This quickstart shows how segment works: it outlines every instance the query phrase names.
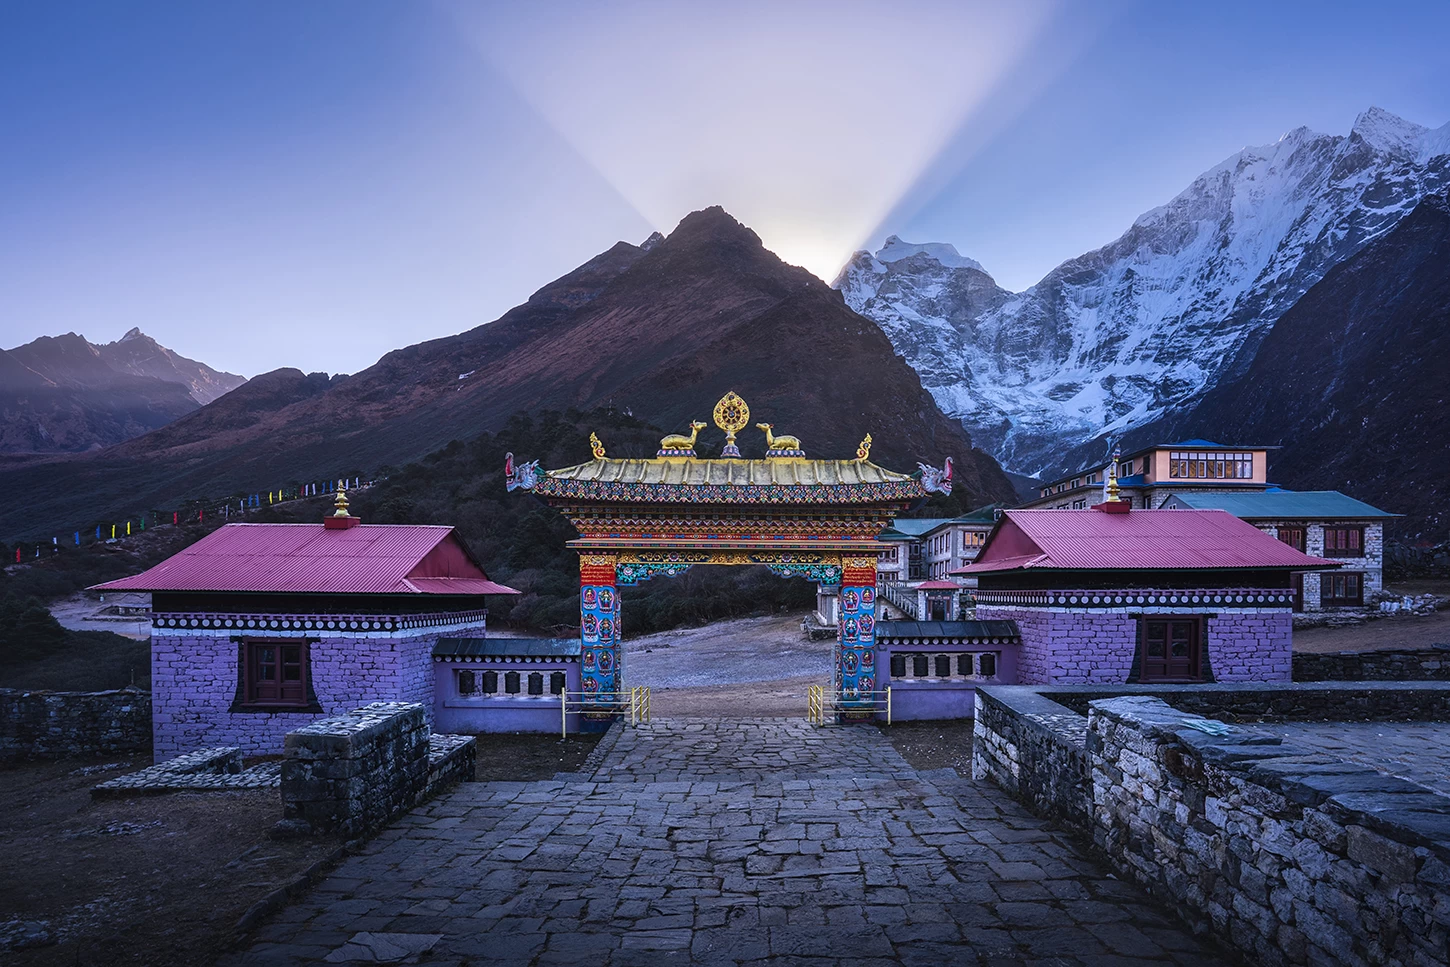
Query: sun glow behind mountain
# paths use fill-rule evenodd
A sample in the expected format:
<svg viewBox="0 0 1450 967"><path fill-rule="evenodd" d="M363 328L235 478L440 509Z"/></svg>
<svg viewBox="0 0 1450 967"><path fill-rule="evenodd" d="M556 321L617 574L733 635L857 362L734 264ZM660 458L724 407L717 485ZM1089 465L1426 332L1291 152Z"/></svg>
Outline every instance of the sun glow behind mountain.
<svg viewBox="0 0 1450 967"><path fill-rule="evenodd" d="M633 206L664 232L688 211L719 204L756 230L770 250L828 280L912 185L970 113L984 101L1050 18L1052 0L1031 0L1004 10L981 2L899 5L748 3L727 8L643 2L578 7L565 19L553 5L486 13L463 3L450 8L484 58Z"/></svg>

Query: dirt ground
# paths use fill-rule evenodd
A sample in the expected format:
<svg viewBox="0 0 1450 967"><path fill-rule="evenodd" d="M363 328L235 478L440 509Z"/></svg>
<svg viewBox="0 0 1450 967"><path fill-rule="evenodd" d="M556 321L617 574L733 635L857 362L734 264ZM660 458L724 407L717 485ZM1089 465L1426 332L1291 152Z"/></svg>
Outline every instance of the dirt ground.
<svg viewBox="0 0 1450 967"><path fill-rule="evenodd" d="M828 671L825 676L811 675L785 679L714 686L674 688L651 686L651 703L653 716L694 716L724 718L806 717L807 691L810 685L828 684L831 676Z"/></svg>
<svg viewBox="0 0 1450 967"><path fill-rule="evenodd" d="M235 924L251 905L336 851L335 840L272 841L265 834L282 813L277 789L174 794L93 801L88 791L99 782L151 764L148 757L22 763L0 769L0 844L8 870L0 880L0 963L52 967L131 965L178 967L210 964L235 941ZM482 781L547 779L558 771L576 771L601 736L589 734L562 741L555 735L480 736L477 777ZM24 938L46 939L41 945L14 947Z"/></svg>
<svg viewBox="0 0 1450 967"><path fill-rule="evenodd" d="M1450 611L1438 611L1427 615L1397 615L1339 628L1323 627L1302 629L1294 632L1293 647L1296 652L1318 653L1379 650L1407 648L1428 648L1435 644L1450 643Z"/></svg>
<svg viewBox="0 0 1450 967"><path fill-rule="evenodd" d="M880 727L898 753L916 770L929 770L951 768L964 778L971 778L973 721L969 720L905 722Z"/></svg>
<svg viewBox="0 0 1450 967"><path fill-rule="evenodd" d="M271 842L264 834L282 813L276 789L179 794L93 802L88 791L98 782L150 764L149 758L23 763L0 772L0 844L6 859L7 875L0 879L0 960L20 965L208 965L231 942L235 923L252 904L336 849L335 842ZM52 936L59 942L2 952L18 938L39 934Z"/></svg>

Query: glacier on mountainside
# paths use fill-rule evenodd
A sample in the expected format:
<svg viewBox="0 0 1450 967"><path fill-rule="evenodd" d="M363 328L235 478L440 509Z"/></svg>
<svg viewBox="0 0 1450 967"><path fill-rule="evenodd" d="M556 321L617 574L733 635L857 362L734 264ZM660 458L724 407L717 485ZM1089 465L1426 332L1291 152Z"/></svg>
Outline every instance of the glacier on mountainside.
<svg viewBox="0 0 1450 967"><path fill-rule="evenodd" d="M1349 136L1325 135L1300 127L1268 146L1246 148L1204 173L1169 203L1144 214L1115 242L1061 264L1030 289L1015 294L999 287L981 265L945 243L910 244L893 235L878 253L856 252L833 284L852 308L880 324L899 353L910 362L944 411L963 422L976 442L1012 471L1036 475L1072 471L1062 463L1065 452L1106 432L1113 435L1190 404L1224 377L1246 368L1272 323L1333 266L1391 228L1424 197L1450 188L1450 123L1433 131L1373 107L1359 116Z"/></svg>

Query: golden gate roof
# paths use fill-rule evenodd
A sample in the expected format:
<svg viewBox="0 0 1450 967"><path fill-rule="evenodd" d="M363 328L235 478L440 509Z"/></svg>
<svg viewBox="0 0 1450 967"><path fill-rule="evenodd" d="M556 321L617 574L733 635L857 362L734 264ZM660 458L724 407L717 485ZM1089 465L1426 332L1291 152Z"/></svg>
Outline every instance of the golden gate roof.
<svg viewBox="0 0 1450 967"><path fill-rule="evenodd" d="M908 475L893 472L868 461L850 460L777 459L599 459L571 467L548 471L545 476L549 479L612 482L638 484L725 485L748 486L852 485L915 480Z"/></svg>
<svg viewBox="0 0 1450 967"><path fill-rule="evenodd" d="M731 391L715 405L714 421L727 437L719 459L699 459L694 448L704 421L690 421L690 434L666 434L654 459L609 459L597 434L590 434L591 461L566 468L544 471L537 460L517 465L512 453L506 454L505 473L508 490L523 489L551 498L595 501L687 503L850 504L909 502L924 498L930 492L951 494L952 470L950 457L941 469L918 464L919 472L909 475L894 472L869 462L872 439L868 433L857 448L856 459L834 460L807 459L799 437L774 433L774 423L756 423L766 436L766 459L743 459L736 444L736 434L750 423L750 409L744 400Z"/></svg>
<svg viewBox="0 0 1450 967"><path fill-rule="evenodd" d="M532 490L541 496L594 501L690 503L855 504L918 500L928 494L919 478L893 472L866 461L790 459L672 459L603 459L543 473Z"/></svg>

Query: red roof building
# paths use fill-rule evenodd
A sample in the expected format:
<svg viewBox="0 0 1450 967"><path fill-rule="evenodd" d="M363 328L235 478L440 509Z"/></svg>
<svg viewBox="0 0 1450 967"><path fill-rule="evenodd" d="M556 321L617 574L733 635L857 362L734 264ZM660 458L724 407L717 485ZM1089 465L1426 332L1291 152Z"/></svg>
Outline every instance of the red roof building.
<svg viewBox="0 0 1450 967"><path fill-rule="evenodd" d="M347 513L345 495L338 494L336 512L317 524L228 524L143 573L95 586L95 590L152 593L151 677L154 751L158 760L204 747L233 746L250 755L280 752L286 732L317 719L375 700L424 703L431 722L437 697L433 651L444 638L484 639L487 621L486 596L519 593L492 580L449 526L365 525Z"/></svg>
<svg viewBox="0 0 1450 967"><path fill-rule="evenodd" d="M450 526L363 524L344 529L315 524L241 523L226 525L143 573L95 586L94 590L109 591L393 595L457 595L518 594L515 590L490 580Z"/></svg>
<svg viewBox="0 0 1450 967"><path fill-rule="evenodd" d="M976 619L1016 621L1021 637L1015 667L1019 682L1034 684L1241 681L1288 681L1291 676L1292 618L1297 574L1337 567L1338 562L1310 556L1224 511L1136 510L1119 500L1080 510L1013 510L1003 512L975 562L952 573L979 580L974 598Z"/></svg>
<svg viewBox="0 0 1450 967"><path fill-rule="evenodd" d="M1029 581L1028 572L1115 572L1114 582L1122 580L1122 571L1150 572L1154 584L1171 578L1162 572L1194 573L1217 571L1287 573L1337 567L1339 562L1309 556L1224 511L1134 510L1127 512L1100 512L1096 508L1082 511L1040 510L1005 510L974 563L956 570L952 574L977 577L1016 574ZM1065 577L1041 574L1040 581L1049 582Z"/></svg>

